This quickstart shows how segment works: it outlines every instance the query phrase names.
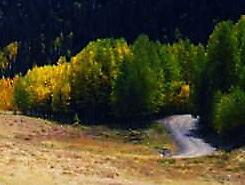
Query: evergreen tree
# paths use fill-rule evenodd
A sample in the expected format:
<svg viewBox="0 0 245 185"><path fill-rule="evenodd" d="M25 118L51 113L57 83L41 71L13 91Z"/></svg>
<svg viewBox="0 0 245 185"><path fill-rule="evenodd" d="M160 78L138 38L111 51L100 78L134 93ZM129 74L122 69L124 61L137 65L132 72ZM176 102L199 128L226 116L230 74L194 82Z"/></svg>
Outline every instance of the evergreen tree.
<svg viewBox="0 0 245 185"><path fill-rule="evenodd" d="M164 73L161 67L161 63L160 58L158 54L156 44L152 42L150 42L148 37L142 34L135 42L132 47L133 56L125 59L121 66L119 75L116 81L114 92L115 100L115 104L116 110L118 115L126 117L136 117L142 115L147 115L158 112L160 107L163 105L164 101L165 82Z"/></svg>
<svg viewBox="0 0 245 185"><path fill-rule="evenodd" d="M238 43L238 51L239 59L239 64L237 68L238 68L238 86L244 90L245 90L245 18L243 15L240 20L235 24L234 29L234 33L236 36Z"/></svg>
<svg viewBox="0 0 245 185"><path fill-rule="evenodd" d="M216 103L217 99L217 92L224 93L228 93L233 85L237 85L238 78L237 72L237 68L239 63L238 48L238 43L233 30L233 23L229 21L219 23L215 28L209 39L207 47L207 62L204 63L203 69L197 76L197 80L195 86L195 98L197 108L197 112L201 117L201 123L208 127L213 127L214 107Z"/></svg>
<svg viewBox="0 0 245 185"><path fill-rule="evenodd" d="M207 73L210 77L212 88L219 90L222 92L228 92L231 86L236 84L238 79L237 78L237 69L239 62L238 49L238 45L237 40L233 31L233 26L232 22L228 21L229 22L222 22L218 24L215 28L213 33L212 33L208 42L207 51L207 61L208 59L207 68Z"/></svg>

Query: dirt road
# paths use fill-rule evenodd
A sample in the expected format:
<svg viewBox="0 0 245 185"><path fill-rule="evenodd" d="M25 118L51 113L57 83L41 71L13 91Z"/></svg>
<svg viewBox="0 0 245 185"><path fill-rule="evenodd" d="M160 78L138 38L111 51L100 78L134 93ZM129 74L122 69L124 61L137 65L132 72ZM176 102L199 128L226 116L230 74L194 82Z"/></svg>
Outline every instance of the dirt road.
<svg viewBox="0 0 245 185"><path fill-rule="evenodd" d="M168 128L176 142L179 148L178 150L178 154L173 156L175 158L191 158L209 155L215 152L216 149L209 144L204 141L196 132L197 124L198 120L193 118L191 115L176 115L174 116L170 116L162 120L161 120L167 128Z"/></svg>

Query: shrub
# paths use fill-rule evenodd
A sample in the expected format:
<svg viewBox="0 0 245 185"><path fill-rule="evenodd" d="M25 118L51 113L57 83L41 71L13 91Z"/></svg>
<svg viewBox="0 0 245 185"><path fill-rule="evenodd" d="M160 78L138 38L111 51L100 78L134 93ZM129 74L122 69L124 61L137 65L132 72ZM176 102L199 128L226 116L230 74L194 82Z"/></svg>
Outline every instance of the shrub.
<svg viewBox="0 0 245 185"><path fill-rule="evenodd" d="M229 133L240 128L244 128L245 126L245 92L239 89L233 89L231 93L222 95L219 99L219 101L215 104L214 109L214 117L213 119L214 127L218 133L222 134Z"/></svg>
<svg viewBox="0 0 245 185"><path fill-rule="evenodd" d="M14 86L14 100L16 107L23 111L31 111L29 110L40 112L49 112L59 110L64 110L64 108L67 108L67 102L70 98L70 91L69 82L67 77L69 72L69 65L65 63L66 64L62 64L51 66L39 67L35 67L31 70L23 77L18 77L16 82Z"/></svg>
<svg viewBox="0 0 245 185"><path fill-rule="evenodd" d="M29 83L21 76L17 76L14 84L13 93L13 100L14 108L25 112L26 111L30 110L33 103L33 97L30 96L32 95L28 93L27 88L29 85Z"/></svg>
<svg viewBox="0 0 245 185"><path fill-rule="evenodd" d="M9 78L2 78L0 81L0 109L3 110L12 110L13 108L12 100L13 96L13 86L14 80Z"/></svg>
<svg viewBox="0 0 245 185"><path fill-rule="evenodd" d="M17 56L19 47L19 43L17 42L11 42L4 48L0 51L0 74L1 76L5 75L9 73L13 64L13 61L15 61Z"/></svg>

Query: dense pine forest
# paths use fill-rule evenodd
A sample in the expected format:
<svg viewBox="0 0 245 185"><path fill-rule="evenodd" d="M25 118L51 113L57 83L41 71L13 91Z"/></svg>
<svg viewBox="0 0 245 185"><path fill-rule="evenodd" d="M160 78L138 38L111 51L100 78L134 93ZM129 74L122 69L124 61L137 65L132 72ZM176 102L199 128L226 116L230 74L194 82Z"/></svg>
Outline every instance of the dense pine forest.
<svg viewBox="0 0 245 185"><path fill-rule="evenodd" d="M129 120L147 119L162 115L190 112L194 115L200 115L200 124L222 135L244 131L245 124L245 83L244 79L245 65L245 19L242 13L243 1L234 2L214 0L187 1L140 1L114 0L102 1L98 0L82 1L25 1L1 1L0 16L0 42L2 46L0 54L0 72L3 77L0 83L0 105L1 109L20 111L27 114L63 119L72 118L89 122L115 120L124 120L116 124L124 124Z"/></svg>
<svg viewBox="0 0 245 185"><path fill-rule="evenodd" d="M36 0L29 1L19 0L4 0L0 2L0 47L3 48L8 44L17 40L20 46L19 50L19 54L16 60L15 65L11 65L11 69L7 75L13 75L17 72L24 72L36 65L52 64L56 62L60 55L65 56L69 58L78 52L92 40L111 37L116 38L124 37L130 44L142 33L147 34L151 40L158 40L162 42L173 42L180 38L189 38L193 43L206 42L216 23L220 21L230 19L236 21L244 12L245 2L242 0L237 0L233 2L226 0L161 0L76 0L72 1L60 0L48 0L44 1Z"/></svg>

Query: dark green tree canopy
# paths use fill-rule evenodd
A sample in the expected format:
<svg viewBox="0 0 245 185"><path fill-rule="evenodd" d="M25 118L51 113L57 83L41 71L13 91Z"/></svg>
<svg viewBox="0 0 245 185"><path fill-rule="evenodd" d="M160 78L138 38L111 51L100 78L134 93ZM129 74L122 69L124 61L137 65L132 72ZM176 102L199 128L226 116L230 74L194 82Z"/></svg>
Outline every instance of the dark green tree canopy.
<svg viewBox="0 0 245 185"><path fill-rule="evenodd" d="M214 26L218 21L228 19L237 20L244 11L245 1L241 0L232 1L228 0L132 0L75 0L71 1L65 0L1 0L0 5L0 47L5 47L9 42L18 41L20 44L20 51L15 68L12 73L21 71L24 72L35 64L40 65L50 63L54 63L60 55L66 55L68 58L76 53L90 41L98 38L113 37L122 37L131 42L135 40L137 36L143 33L147 34L153 40L159 40L163 42L173 42L176 38L177 29L180 33L178 36L188 37L194 43L206 41Z"/></svg>

